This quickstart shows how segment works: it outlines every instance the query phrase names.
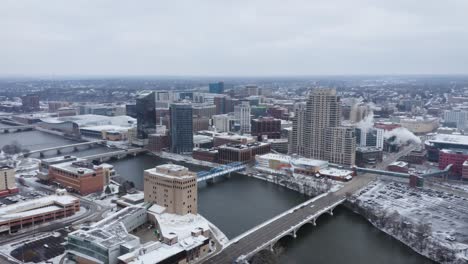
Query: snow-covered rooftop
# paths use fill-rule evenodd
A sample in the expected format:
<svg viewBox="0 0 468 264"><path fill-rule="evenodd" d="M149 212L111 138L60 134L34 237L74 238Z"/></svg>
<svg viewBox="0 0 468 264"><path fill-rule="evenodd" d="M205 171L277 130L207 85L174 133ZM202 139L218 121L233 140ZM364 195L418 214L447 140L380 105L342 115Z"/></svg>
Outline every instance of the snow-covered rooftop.
<svg viewBox="0 0 468 264"><path fill-rule="evenodd" d="M69 195L52 195L38 198L37 198L22 202L20 202L2 207L0 207L0 222L3 221L20 217L29 216L43 213L54 210L59 209L67 205L73 204L78 199L74 197Z"/></svg>
<svg viewBox="0 0 468 264"><path fill-rule="evenodd" d="M159 214L154 211L150 210L147 212L153 214L156 218L160 228L161 232L164 237L169 237L173 235L177 235L179 241L192 236L192 231L197 230L210 230L208 221L200 215L188 214L184 215L180 215L165 213Z"/></svg>
<svg viewBox="0 0 468 264"><path fill-rule="evenodd" d="M320 170L320 174L326 175L329 176L340 177L344 177L352 175L353 172L349 170L346 170L334 168L328 168L326 169L322 169Z"/></svg>
<svg viewBox="0 0 468 264"><path fill-rule="evenodd" d="M81 127L88 127L108 125L121 126L126 127L130 127L136 124L136 119L129 116L111 116L113 117L98 115L87 114L85 115L80 115L63 117L51 118L43 118L42 121L48 123L54 123L73 122L77 124Z"/></svg>
<svg viewBox="0 0 468 264"><path fill-rule="evenodd" d="M468 146L468 136L463 135L445 134L437 134L433 136L435 137L434 138L427 140L431 143L437 143L454 144L466 146Z"/></svg>

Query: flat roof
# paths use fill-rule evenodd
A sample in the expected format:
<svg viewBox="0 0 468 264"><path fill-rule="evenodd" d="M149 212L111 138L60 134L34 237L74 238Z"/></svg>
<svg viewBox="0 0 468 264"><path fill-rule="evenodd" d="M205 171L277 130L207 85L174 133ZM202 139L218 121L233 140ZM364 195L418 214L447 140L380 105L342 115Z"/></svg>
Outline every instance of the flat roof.
<svg viewBox="0 0 468 264"><path fill-rule="evenodd" d="M190 171L185 167L180 165L172 164L163 164L150 169L145 170L147 173L161 177L167 178L170 179L185 179L192 178L196 177L196 174ZM187 172L184 175L168 174L161 172L156 169L165 169L169 171L169 173L173 173L177 172L177 173L185 171Z"/></svg>
<svg viewBox="0 0 468 264"><path fill-rule="evenodd" d="M68 235L77 238L90 241L93 243L100 245L105 248L110 248L116 245L124 244L128 242L139 241L138 237L128 233L123 223L126 218L131 217L140 210L144 210L146 213L146 208L135 206L129 206L110 216L96 223L88 230L81 229L71 233Z"/></svg>
<svg viewBox="0 0 468 264"><path fill-rule="evenodd" d="M401 161L396 161L388 165L391 166L405 167L409 164L407 162Z"/></svg>
<svg viewBox="0 0 468 264"><path fill-rule="evenodd" d="M16 203L1 207L0 208L0 221L12 219L23 216L37 214L57 209L58 205L63 206L75 203L78 199L72 196L68 195L52 195ZM37 210L39 209L44 209L44 210ZM44 208L49 208L45 209Z"/></svg>
<svg viewBox="0 0 468 264"><path fill-rule="evenodd" d="M468 136L463 135L449 134L435 134L433 139L431 139L427 140L431 143L451 144L461 145L466 146L468 146Z"/></svg>
<svg viewBox="0 0 468 264"><path fill-rule="evenodd" d="M349 170L346 170L334 168L329 168L325 169L321 169L319 172L320 174L332 176L339 177L344 177L352 175L353 171Z"/></svg>
<svg viewBox="0 0 468 264"><path fill-rule="evenodd" d="M93 164L93 169L85 167L80 166L76 165L79 163L75 163L78 161L70 161L72 162L67 162L56 164L51 165L51 167L60 169L74 174L83 175L84 175L96 172L95 171L94 166Z"/></svg>
<svg viewBox="0 0 468 264"><path fill-rule="evenodd" d="M468 149L462 149L450 148L448 149L441 149L440 152L442 152L450 154L459 154L468 155Z"/></svg>

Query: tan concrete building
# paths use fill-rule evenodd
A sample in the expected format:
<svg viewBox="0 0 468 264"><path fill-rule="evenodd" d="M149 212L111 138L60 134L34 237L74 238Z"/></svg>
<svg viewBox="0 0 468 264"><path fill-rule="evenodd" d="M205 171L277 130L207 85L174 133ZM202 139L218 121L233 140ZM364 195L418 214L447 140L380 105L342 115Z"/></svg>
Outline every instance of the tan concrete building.
<svg viewBox="0 0 468 264"><path fill-rule="evenodd" d="M145 170L144 175L144 198L145 202L153 203L166 208L165 212L179 215L192 214L197 214L197 177L196 173L190 171L185 167L179 165L169 164L157 166L151 169Z"/></svg>
<svg viewBox="0 0 468 264"><path fill-rule="evenodd" d="M7 166L0 166L0 197L9 194L18 192L15 181L15 170L13 167Z"/></svg>
<svg viewBox="0 0 468 264"><path fill-rule="evenodd" d="M289 152L309 158L323 160L346 165L354 165L355 159L355 134L352 129L341 126L341 102L334 89L316 89L310 92L309 97L306 104L297 104L295 107L295 115L293 119L293 127L290 140Z"/></svg>
<svg viewBox="0 0 468 264"><path fill-rule="evenodd" d="M350 166L355 164L355 154L356 144L355 133L353 128L345 127L335 127L333 128L329 128L326 134L326 144L325 155L328 159L329 162L334 163L346 165L350 165Z"/></svg>

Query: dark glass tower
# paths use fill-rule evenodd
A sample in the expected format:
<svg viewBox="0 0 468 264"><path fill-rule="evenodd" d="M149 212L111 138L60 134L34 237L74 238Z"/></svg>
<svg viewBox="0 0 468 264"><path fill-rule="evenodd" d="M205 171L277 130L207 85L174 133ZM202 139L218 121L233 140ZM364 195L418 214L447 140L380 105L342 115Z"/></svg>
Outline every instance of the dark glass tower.
<svg viewBox="0 0 468 264"><path fill-rule="evenodd" d="M209 92L211 93L215 93L220 94L224 93L224 82L218 82L216 83L210 83L209 86Z"/></svg>
<svg viewBox="0 0 468 264"><path fill-rule="evenodd" d="M155 97L155 92L143 92L138 94L136 100L136 107L137 129L137 139L144 139L148 138L148 134L154 133L156 128Z"/></svg>
<svg viewBox="0 0 468 264"><path fill-rule="evenodd" d="M193 118L192 105L185 103L173 103L170 107L170 116L171 124L170 122L171 145L171 152L176 153L183 154L187 154L192 153L193 147Z"/></svg>

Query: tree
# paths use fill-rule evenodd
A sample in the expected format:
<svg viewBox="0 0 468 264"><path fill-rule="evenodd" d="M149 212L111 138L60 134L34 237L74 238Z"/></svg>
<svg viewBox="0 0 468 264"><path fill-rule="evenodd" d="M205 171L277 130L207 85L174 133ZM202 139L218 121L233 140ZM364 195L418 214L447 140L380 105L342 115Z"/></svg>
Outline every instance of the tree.
<svg viewBox="0 0 468 264"><path fill-rule="evenodd" d="M263 250L259 252L252 258L251 264L275 264L279 263L278 257L272 252L268 250Z"/></svg>
<svg viewBox="0 0 468 264"><path fill-rule="evenodd" d="M430 224L426 222L419 222L416 226L415 234L416 236L416 241L419 248L419 250L421 250L422 251L426 245L426 242L428 235L429 237L432 231L432 228Z"/></svg>
<svg viewBox="0 0 468 264"><path fill-rule="evenodd" d="M108 195L112 193L111 189L110 188L108 184L105 189L105 193Z"/></svg>
<svg viewBox="0 0 468 264"><path fill-rule="evenodd" d="M13 141L12 143L5 145L2 147L2 151L6 154L8 155L12 155L20 153L22 151L22 147L21 146L17 141Z"/></svg>
<svg viewBox="0 0 468 264"><path fill-rule="evenodd" d="M126 184L121 184L120 186L119 184L119 188L118 192L120 196L127 194L127 189L125 185Z"/></svg>

